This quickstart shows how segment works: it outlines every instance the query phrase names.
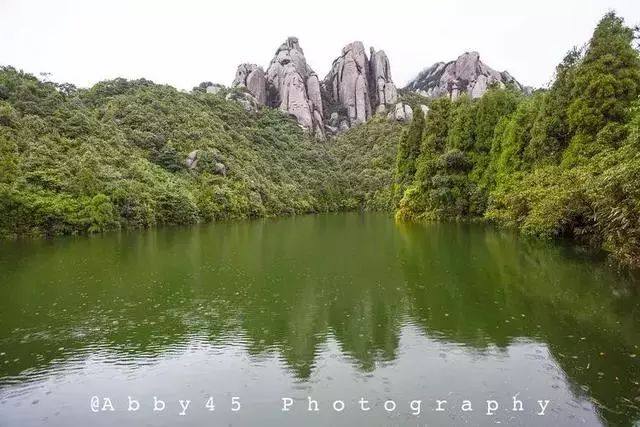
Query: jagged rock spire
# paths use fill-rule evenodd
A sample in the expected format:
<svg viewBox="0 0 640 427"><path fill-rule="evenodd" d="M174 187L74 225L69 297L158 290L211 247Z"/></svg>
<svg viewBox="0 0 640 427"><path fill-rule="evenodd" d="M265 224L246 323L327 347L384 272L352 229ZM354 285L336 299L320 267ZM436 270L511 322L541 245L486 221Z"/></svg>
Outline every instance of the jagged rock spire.
<svg viewBox="0 0 640 427"><path fill-rule="evenodd" d="M340 56L333 62L332 69L325 78L323 83L329 98L329 103L336 108L342 109L348 120L350 125L361 123L370 118L375 111L384 111L387 105L394 104L397 100L397 91L392 80L389 61L384 51L376 51L371 47L371 59L367 57L363 43L358 40L345 46Z"/></svg>
<svg viewBox="0 0 640 427"><path fill-rule="evenodd" d="M278 49L267 70L266 76L267 84L267 105L277 107L286 112L295 116L300 124L320 138L324 138L323 111L319 80L316 73L308 66L302 49L299 45L298 39L290 36Z"/></svg>
<svg viewBox="0 0 640 427"><path fill-rule="evenodd" d="M387 105L391 105L397 103L397 90L392 80L390 64L385 52L383 50L377 51L372 47L370 49L370 87L375 89L372 93L372 105L375 105L376 111L385 111Z"/></svg>

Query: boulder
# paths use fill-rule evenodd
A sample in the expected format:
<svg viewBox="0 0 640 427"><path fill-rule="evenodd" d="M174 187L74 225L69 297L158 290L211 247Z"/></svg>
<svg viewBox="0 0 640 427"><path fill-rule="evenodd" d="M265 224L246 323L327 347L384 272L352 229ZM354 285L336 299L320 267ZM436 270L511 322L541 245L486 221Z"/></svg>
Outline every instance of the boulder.
<svg viewBox="0 0 640 427"><path fill-rule="evenodd" d="M340 118L338 113L336 112L332 112L328 121L328 124L331 126L335 127L339 126Z"/></svg>
<svg viewBox="0 0 640 427"><path fill-rule="evenodd" d="M338 128L334 126L329 125L325 125L325 134L336 135L338 132Z"/></svg>
<svg viewBox="0 0 640 427"><path fill-rule="evenodd" d="M219 162L216 162L213 166L213 172L218 175L226 176L227 170L226 171L226 167L223 163Z"/></svg>
<svg viewBox="0 0 640 427"><path fill-rule="evenodd" d="M194 170L198 168L199 164L201 168L211 168L212 173L219 175L226 176L227 170L225 164L218 160L219 154L215 149L214 152L199 150L193 150L188 155L185 161L185 164L189 170Z"/></svg>
<svg viewBox="0 0 640 427"><path fill-rule="evenodd" d="M390 120L394 120L402 122L407 122L412 120L413 116L413 111L411 107L407 104L400 102L396 103L392 110L389 112L388 117Z"/></svg>
<svg viewBox="0 0 640 427"><path fill-rule="evenodd" d="M187 157L185 161L185 165L186 165L188 169L194 169L197 167L198 161L198 150L193 150L195 151L190 152Z"/></svg>

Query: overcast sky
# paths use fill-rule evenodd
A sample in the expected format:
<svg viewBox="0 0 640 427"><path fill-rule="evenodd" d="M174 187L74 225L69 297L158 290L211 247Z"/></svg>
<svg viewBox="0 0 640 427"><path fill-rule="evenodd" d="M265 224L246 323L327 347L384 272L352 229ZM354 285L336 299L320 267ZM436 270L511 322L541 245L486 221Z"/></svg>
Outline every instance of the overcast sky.
<svg viewBox="0 0 640 427"><path fill-rule="evenodd" d="M498 0L459 1L429 0L406 1L302 0L244 0L210 1L184 0L174 1L142 0L77 1L69 0L0 0L0 65L10 65L37 75L42 72L52 73L50 79L86 87L101 80L118 77L135 78L142 77L188 90L203 80L229 85L233 79L237 65L243 62L256 63L266 68L277 47L291 34L298 37L309 64L322 78L329 70L332 62L346 43L357 40L386 51L391 62L392 74L397 85L402 87L421 70L435 62L452 60L464 51L477 50L485 63L499 71L507 70L522 83L538 87L548 83L555 67L569 48L587 41L600 17L610 9L616 10L630 24L640 24L640 0L538 0L534 1Z"/></svg>

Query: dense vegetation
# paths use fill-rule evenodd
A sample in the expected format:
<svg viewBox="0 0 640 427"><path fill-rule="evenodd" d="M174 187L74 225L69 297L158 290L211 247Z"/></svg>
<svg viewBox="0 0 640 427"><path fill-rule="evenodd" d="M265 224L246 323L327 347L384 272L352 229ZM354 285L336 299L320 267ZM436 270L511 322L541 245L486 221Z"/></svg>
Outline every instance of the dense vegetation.
<svg viewBox="0 0 640 427"><path fill-rule="evenodd" d="M51 235L101 231L123 227L146 227L158 224L182 224L223 219L350 209L382 208L388 199L383 190L392 180L398 126L379 119L328 144L321 144L306 136L294 120L273 109L264 108L257 112L248 112L238 103L225 99L226 90L212 95L196 89L190 94L144 80L130 81L119 79L98 83L89 90L45 82L6 66L0 70L0 235L7 237ZM186 158L197 149L195 167L187 167Z"/></svg>
<svg viewBox="0 0 640 427"><path fill-rule="evenodd" d="M603 17L586 48L571 50L557 68L551 88L526 96L511 88L492 88L481 98L436 99L430 102L428 115L415 114L412 122L405 126L379 116L325 143L317 142L305 134L293 119L270 107L248 112L241 104L227 99L230 89L207 94L202 85L187 93L145 80L129 81L122 79L101 82L87 90L43 81L7 66L0 69L0 237L45 236L237 218L343 210L395 210L398 220L483 219L518 228L527 234L545 237L567 237L611 252L624 264L640 266L640 55L633 45L635 32L612 12ZM414 112L427 100L417 95L401 91L402 101L414 104Z"/></svg>
<svg viewBox="0 0 640 427"><path fill-rule="evenodd" d="M426 118L416 115L408 130L403 134L398 151L394 192L397 218L402 220L482 218L518 228L527 234L546 237L568 237L591 246L609 249L622 263L640 266L640 55L634 47L634 31L613 13L608 13L599 23L588 45L583 49L570 51L556 70L556 78L550 88L526 97L509 88L492 88L480 99L472 100L465 96L455 100L439 99L432 102Z"/></svg>

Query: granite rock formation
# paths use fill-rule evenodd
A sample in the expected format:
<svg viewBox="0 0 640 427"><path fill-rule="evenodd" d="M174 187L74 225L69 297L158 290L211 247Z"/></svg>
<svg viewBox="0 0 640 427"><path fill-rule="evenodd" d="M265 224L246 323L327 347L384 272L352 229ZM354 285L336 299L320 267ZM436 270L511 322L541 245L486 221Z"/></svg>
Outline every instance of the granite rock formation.
<svg viewBox="0 0 640 427"><path fill-rule="evenodd" d="M319 139L325 139L327 134L335 134L367 120L374 114L392 112L394 118L398 99L397 89L392 79L389 59L384 51L376 51L372 46L368 57L362 42L356 41L344 47L340 56L333 63L331 70L322 82L307 63L297 38L289 37L277 50L266 71L254 64L241 64L238 68L232 86L244 90L232 92L228 97L239 102L249 111L256 111L258 104L280 109L295 117L301 126ZM407 106L400 109L404 118Z"/></svg>
<svg viewBox="0 0 640 427"><path fill-rule="evenodd" d="M256 64L242 64L238 66L235 78L233 82L233 87L245 87L256 100L259 104L264 105L266 104L266 80L264 70Z"/></svg>
<svg viewBox="0 0 640 427"><path fill-rule="evenodd" d="M413 116L413 109L409 105L405 103L400 102L395 105L387 115L388 119L403 122L407 122L412 120Z"/></svg>
<svg viewBox="0 0 640 427"><path fill-rule="evenodd" d="M372 46L370 49L370 87L374 89L372 96L372 104L376 106L376 112L384 111L388 105L396 104L398 97L396 87L392 80L390 63L384 51L376 51Z"/></svg>
<svg viewBox="0 0 640 427"><path fill-rule="evenodd" d="M317 74L307 65L303 50L295 37L289 37L278 49L266 72L267 94L267 105L278 108L294 116L303 127L311 132L320 139L324 139L324 125L323 108L319 80Z"/></svg>
<svg viewBox="0 0 640 427"><path fill-rule="evenodd" d="M344 47L341 55L333 63L331 70L324 80L323 84L329 96L331 104L336 105L344 109L350 125L363 122L371 117L371 105L369 89L369 64L363 44L359 42L353 42Z"/></svg>
<svg viewBox="0 0 640 427"><path fill-rule="evenodd" d="M387 106L395 104L397 100L397 91L391 77L389 61L384 51L376 51L372 47L370 51L371 58L367 57L363 43L357 40L343 47L341 55L332 63L332 68L323 81L323 87L328 99L328 103L334 111L339 111L342 117L339 123L346 119L348 127L363 122L372 116L374 112L384 112Z"/></svg>
<svg viewBox="0 0 640 427"><path fill-rule="evenodd" d="M265 73L262 68L254 64L242 64L238 67L232 87L244 87L255 99L257 104L278 108L287 113L293 115L301 126L321 140L325 138L323 108L319 78L315 72L308 66L302 49L299 45L298 39L290 36L277 50ZM244 100L243 105L248 104L248 100Z"/></svg>
<svg viewBox="0 0 640 427"><path fill-rule="evenodd" d="M250 113L254 113L258 111L260 105L256 99L251 93L242 91L233 91L226 95L225 99L230 100L237 102L242 105L245 110Z"/></svg>
<svg viewBox="0 0 640 427"><path fill-rule="evenodd" d="M478 52L466 52L453 61L447 63L439 62L424 70L404 88L432 98L448 96L453 100L465 92L473 98L481 97L493 83L503 87L510 84L520 91L528 91L506 71L498 72L482 62Z"/></svg>

